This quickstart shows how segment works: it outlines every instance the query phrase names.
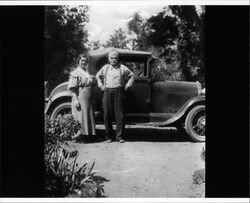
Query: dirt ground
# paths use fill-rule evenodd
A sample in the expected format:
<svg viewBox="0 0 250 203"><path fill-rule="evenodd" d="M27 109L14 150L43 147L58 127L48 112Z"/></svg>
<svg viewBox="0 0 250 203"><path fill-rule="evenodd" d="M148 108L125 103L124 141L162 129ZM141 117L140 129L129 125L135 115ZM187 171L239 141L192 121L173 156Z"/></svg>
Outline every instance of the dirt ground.
<svg viewBox="0 0 250 203"><path fill-rule="evenodd" d="M74 146L79 152L78 162L82 163L95 161L94 173L107 179L107 182L104 183L105 196L109 198L174 198L181 197L185 198L190 197L205 197L205 184L196 185L192 184L192 176L194 171L205 167L204 161L202 161L200 156L205 143L193 143L188 140L185 135L181 134L174 128L148 128L136 126L127 126L126 129L125 143L114 142L110 143L99 142L92 138L86 139L84 143L74 144ZM99 135L104 133L103 126L97 126L97 130Z"/></svg>

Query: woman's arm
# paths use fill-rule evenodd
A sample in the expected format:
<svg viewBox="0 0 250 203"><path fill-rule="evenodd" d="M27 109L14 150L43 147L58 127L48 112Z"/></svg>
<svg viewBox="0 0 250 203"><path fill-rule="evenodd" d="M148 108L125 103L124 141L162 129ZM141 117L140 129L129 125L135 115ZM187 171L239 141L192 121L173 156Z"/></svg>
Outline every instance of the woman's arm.
<svg viewBox="0 0 250 203"><path fill-rule="evenodd" d="M72 99L73 103L77 109L78 108L80 107L80 104L78 98L77 92L78 88L78 84L77 77L75 77L71 75L70 76L68 86L68 88L72 94Z"/></svg>
<svg viewBox="0 0 250 203"><path fill-rule="evenodd" d="M76 108L80 108L80 104L77 94L77 89L75 88L70 88L70 90L72 94L72 99L73 103Z"/></svg>

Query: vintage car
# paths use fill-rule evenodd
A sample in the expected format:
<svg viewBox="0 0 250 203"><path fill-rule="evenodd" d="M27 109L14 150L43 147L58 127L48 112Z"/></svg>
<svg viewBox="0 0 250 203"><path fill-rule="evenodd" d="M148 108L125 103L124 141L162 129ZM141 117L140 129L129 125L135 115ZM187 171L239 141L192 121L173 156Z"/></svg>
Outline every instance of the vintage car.
<svg viewBox="0 0 250 203"><path fill-rule="evenodd" d="M126 91L126 96L124 100L126 116L126 124L131 124L150 125L166 127L166 126L175 127L181 131L185 130L192 141L201 142L205 141L205 92L202 88L200 82L170 81L163 81L159 80L154 76L158 68L157 63L158 59L149 52L134 51L117 49L120 62L128 66L136 75L136 76L133 86ZM47 102L44 113L52 119L56 118L59 114L66 114L71 112L71 94L67 88L68 83L64 82L56 87L50 94L49 98L46 98ZM92 74L96 74L101 67L108 62L108 54L111 49L102 49L102 50L89 51L89 61L91 69L90 70ZM103 123L102 92L97 86L95 89L95 104L94 104L96 119L96 123Z"/></svg>

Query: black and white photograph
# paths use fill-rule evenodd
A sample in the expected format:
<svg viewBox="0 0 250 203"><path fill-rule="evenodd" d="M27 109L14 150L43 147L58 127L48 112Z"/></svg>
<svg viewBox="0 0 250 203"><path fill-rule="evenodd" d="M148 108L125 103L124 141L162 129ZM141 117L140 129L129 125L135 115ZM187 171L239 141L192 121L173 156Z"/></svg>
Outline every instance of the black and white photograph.
<svg viewBox="0 0 250 203"><path fill-rule="evenodd" d="M203 25L205 12L205 6L195 6L157 5L151 3L143 5L118 4L104 5L69 5L45 6L45 26L44 30L45 62L45 88L46 92L45 121L45 192L47 197L67 197L150 198L205 197L205 127L206 123L205 108L204 35Z"/></svg>
<svg viewBox="0 0 250 203"><path fill-rule="evenodd" d="M246 182L240 187L240 180L247 171L249 177L249 132L243 137L243 126L249 126L248 119L234 115L242 111L244 101L237 89L235 78L243 82L243 66L233 64L238 51L242 57L244 50L226 49L224 44L242 46L244 37L234 38L232 33L241 32L242 15L231 7L224 6L225 14L219 6L214 7L205 3L176 3L165 1L98 1L44 1L34 5L27 1L19 5L12 1L0 2L1 48L1 62L1 132L1 184L0 201L7 202L9 197L16 203L19 197L31 198L35 201L63 201L143 202L154 201L167 202L207 202L210 197L219 199L209 200L213 202L219 202L226 198L228 202L247 202L245 190ZM227 18L228 13L235 17L235 22ZM248 160L248 169L242 162ZM228 28L224 33L221 24ZM240 130L234 131L235 123ZM217 53L213 59L211 52ZM237 69L242 75L236 75ZM232 71L228 64L234 66ZM240 104L234 102L235 97ZM237 193L237 186L241 192Z"/></svg>

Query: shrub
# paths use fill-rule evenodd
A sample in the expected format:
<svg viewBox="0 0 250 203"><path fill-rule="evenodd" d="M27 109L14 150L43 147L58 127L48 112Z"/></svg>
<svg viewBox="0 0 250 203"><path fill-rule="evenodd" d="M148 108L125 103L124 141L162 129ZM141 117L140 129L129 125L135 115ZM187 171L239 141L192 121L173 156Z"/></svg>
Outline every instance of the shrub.
<svg viewBox="0 0 250 203"><path fill-rule="evenodd" d="M95 177L95 173L92 172L95 162L93 162L90 164L85 163L80 166L77 162L78 153L76 150L71 152L61 148L61 150L55 151L49 158L45 160L45 195L49 197L64 197L68 196L73 197L101 197L104 193L104 188L103 190L104 185L100 182L96 181Z"/></svg>
<svg viewBox="0 0 250 203"><path fill-rule="evenodd" d="M100 197L104 194L103 183L106 179L102 177L96 175L92 172L95 162L93 162L90 164L85 163L82 165L77 164L78 150L70 150L68 142L71 138L78 130L80 125L77 121L76 122L70 114L66 116L60 117L54 120L49 120L47 116L45 119L45 196L50 197Z"/></svg>
<svg viewBox="0 0 250 203"><path fill-rule="evenodd" d="M62 143L66 143L66 142L71 140L73 135L77 133L77 132L80 128L80 123L74 119L72 115L66 115L62 116L59 116L55 119L54 120L50 120L46 115L45 120L45 143L48 148L49 148L53 147L57 145L57 143L61 144Z"/></svg>
<svg viewBox="0 0 250 203"><path fill-rule="evenodd" d="M200 169L196 171L195 171L193 175L193 182L194 184L198 184L205 183L205 169ZM204 146L201 153L201 158L204 162L205 160L205 151Z"/></svg>
<svg viewBox="0 0 250 203"><path fill-rule="evenodd" d="M205 183L205 169L198 169L200 170L196 170L193 175L193 183L196 184L200 184Z"/></svg>
<svg viewBox="0 0 250 203"><path fill-rule="evenodd" d="M205 160L205 151L204 146L201 153L201 158L204 162Z"/></svg>

